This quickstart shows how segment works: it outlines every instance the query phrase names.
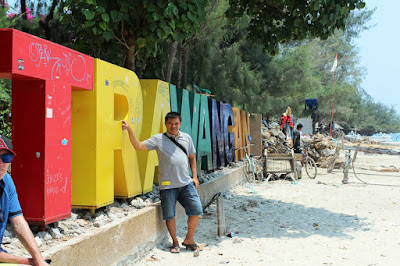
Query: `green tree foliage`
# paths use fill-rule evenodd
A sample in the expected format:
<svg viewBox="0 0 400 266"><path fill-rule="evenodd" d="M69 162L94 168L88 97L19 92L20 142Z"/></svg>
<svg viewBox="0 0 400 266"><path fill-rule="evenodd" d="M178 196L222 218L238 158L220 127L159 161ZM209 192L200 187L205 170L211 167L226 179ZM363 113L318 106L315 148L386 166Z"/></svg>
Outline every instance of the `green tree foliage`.
<svg viewBox="0 0 400 266"><path fill-rule="evenodd" d="M9 13L10 7L6 3L0 0L0 28L9 28L14 26L18 17L19 16L17 16L13 18L12 19L7 16L8 11Z"/></svg>
<svg viewBox="0 0 400 266"><path fill-rule="evenodd" d="M286 43L295 40L303 40L310 36L314 38L318 37L322 39L326 39L334 33L335 29L340 29L344 30L346 25L346 20L351 10L365 8L365 2L361 0L354 0L350 1L340 0L312 0L308 1L298 0L261 0L255 1L229 0L229 8L227 11L227 16L232 22L246 14L250 19L248 27L249 37L253 42L261 45L272 54L275 54L280 43Z"/></svg>
<svg viewBox="0 0 400 266"><path fill-rule="evenodd" d="M8 80L0 79L0 135L2 135L6 136L10 138L11 136L11 124L9 120L9 115L11 112L11 82Z"/></svg>
<svg viewBox="0 0 400 266"><path fill-rule="evenodd" d="M8 121L9 114L11 113L11 82L8 80L0 79L0 135L5 135L3 136L11 137L11 125ZM4 3L5 2L0 1L0 28L8 28L14 26L16 21L17 17L12 18L12 19L7 16L7 12L9 11L10 7Z"/></svg>
<svg viewBox="0 0 400 266"><path fill-rule="evenodd" d="M250 68L250 64L243 62L241 48L246 42L245 37L246 35L244 26L248 25L245 17L235 26L229 25L224 15L228 6L223 3L216 8L212 17L210 17L207 27L202 36L192 43L190 47L190 55L188 67L188 80L200 85L200 87L210 89L218 100L232 103L241 108L254 112L262 113L264 106L259 95L263 93L262 78L259 72Z"/></svg>
<svg viewBox="0 0 400 266"><path fill-rule="evenodd" d="M14 6L6 5L5 3L5 8L2 8L0 12L0 26L3 28L14 28L28 33L51 41L69 47L71 47L73 43L74 33L75 32L71 25L61 24L60 21L60 16L65 6L65 1L55 0L43 0L27 1L21 0L19 1L5 1L7 2L14 3ZM29 11L29 16L25 16L27 12L21 13L21 8L22 2L24 2Z"/></svg>
<svg viewBox="0 0 400 266"><path fill-rule="evenodd" d="M317 98L320 107L312 114L315 121L328 124L330 120L332 100L335 96L334 119L349 129L356 127L364 133L400 131L400 119L393 109L374 101L360 86L365 71L358 64L358 51L352 40L369 27L368 23L373 10L349 11L364 7L364 2L359 0L338 1L326 0L241 1L235 0L145 1L67 0L40 0L28 4L34 19L30 20L19 14L10 19L6 17L6 8L0 8L0 27L11 26L75 49L98 58L135 70L139 77L167 79L165 70L175 58L172 47L179 50L172 83L181 84L182 75L190 83L194 82L201 87L211 90L217 99L231 103L235 106L276 119L290 106L296 117L312 115L304 109L304 99ZM336 53L339 59L335 86L333 86L333 74L330 70ZM0 94L10 96L9 83L0 83ZM9 111L10 97L2 96L4 115ZM265 50L270 52L276 56L266 55Z"/></svg>
<svg viewBox="0 0 400 266"><path fill-rule="evenodd" d="M352 14L347 21L347 31L339 30L326 40L317 39L309 39L289 43L281 46L281 52L274 56L264 54L261 47L250 42L246 38L246 20L245 16L237 25L226 24L218 25L219 33L211 36L198 46L192 50L189 69L190 79L194 81L201 87L210 89L217 99L230 102L237 106L253 112L261 113L265 116L277 120L289 105L292 109L295 117L311 116L312 112L304 110L305 99L312 98L318 98L318 110L313 113L314 121L328 125L330 121L333 96L335 97L334 120L349 130L355 127L363 133L368 134L381 131L386 132L399 130L399 116L395 114L393 110L379 103L374 103L362 89L360 85L366 71L358 65L358 48L353 44L353 40L359 35L360 31L368 28L365 24L372 15L373 10L363 10ZM337 52L339 60L335 86L333 81L334 73L330 70Z"/></svg>
<svg viewBox="0 0 400 266"><path fill-rule="evenodd" d="M131 70L135 70L135 59L138 54L145 56L152 55L154 56L159 55L160 47L160 42L169 39L178 42L186 38L191 36L200 29L201 24L205 22L205 12L206 0L172 1L151 1L147 0L139 1L118 0L114 1L100 0L88 0L84 1L76 0L66 0L66 6L61 20L65 21L77 30L76 48L79 50L89 54L95 56L105 47L114 49L117 54L122 54L122 65ZM103 59L110 59L115 58L115 54L111 54L110 58L103 58L107 54L102 53Z"/></svg>

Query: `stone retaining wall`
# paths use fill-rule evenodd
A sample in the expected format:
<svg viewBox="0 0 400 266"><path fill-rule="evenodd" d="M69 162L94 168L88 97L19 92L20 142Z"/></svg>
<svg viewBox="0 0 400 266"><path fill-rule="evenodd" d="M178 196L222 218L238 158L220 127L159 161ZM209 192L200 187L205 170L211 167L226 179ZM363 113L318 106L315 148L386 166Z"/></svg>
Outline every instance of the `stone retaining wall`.
<svg viewBox="0 0 400 266"><path fill-rule="evenodd" d="M96 230L67 241L46 251L44 256L52 259L52 265L122 265L137 259L143 255L168 236L165 224L162 218L162 213L160 203L158 202L116 221L110 223ZM222 192L245 181L241 166L228 172L224 175L201 185L198 190L203 206L218 192ZM184 218L184 210L179 206L176 215L177 219Z"/></svg>

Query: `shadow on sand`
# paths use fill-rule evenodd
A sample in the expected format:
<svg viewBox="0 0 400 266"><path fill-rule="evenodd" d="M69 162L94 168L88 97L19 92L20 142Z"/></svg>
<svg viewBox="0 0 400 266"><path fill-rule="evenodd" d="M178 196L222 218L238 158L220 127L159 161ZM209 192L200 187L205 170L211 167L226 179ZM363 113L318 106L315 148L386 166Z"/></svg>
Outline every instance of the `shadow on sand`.
<svg viewBox="0 0 400 266"><path fill-rule="evenodd" d="M280 200L268 199L256 194L240 195L235 194L232 198L224 199L224 206L226 219L227 233L234 232L236 237L241 238L306 238L313 235L318 235L341 239L353 239L352 232L359 231L368 231L370 224L366 222L366 219L358 216L332 212L323 208L315 207L308 207L298 203L286 202ZM216 244L222 240L217 237L217 225L216 204L214 203L207 208L205 213L200 220L198 228L196 232L196 239L201 242L211 244ZM186 219L184 218L178 222L178 238L184 239L187 230Z"/></svg>

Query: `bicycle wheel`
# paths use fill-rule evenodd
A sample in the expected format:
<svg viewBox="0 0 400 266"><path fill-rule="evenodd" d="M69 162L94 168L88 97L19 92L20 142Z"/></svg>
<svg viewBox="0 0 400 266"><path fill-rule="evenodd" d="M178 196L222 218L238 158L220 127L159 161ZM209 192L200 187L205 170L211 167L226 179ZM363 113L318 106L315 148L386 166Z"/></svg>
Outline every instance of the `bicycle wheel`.
<svg viewBox="0 0 400 266"><path fill-rule="evenodd" d="M250 181L250 183L254 182L255 178L254 172L253 172L251 168L250 164L251 163L247 160L244 161L244 166L243 168L245 176L249 183Z"/></svg>
<svg viewBox="0 0 400 266"><path fill-rule="evenodd" d="M306 158L305 165L305 169L307 174L309 178L314 179L316 177L317 173L317 167L314 160L310 157L307 156Z"/></svg>

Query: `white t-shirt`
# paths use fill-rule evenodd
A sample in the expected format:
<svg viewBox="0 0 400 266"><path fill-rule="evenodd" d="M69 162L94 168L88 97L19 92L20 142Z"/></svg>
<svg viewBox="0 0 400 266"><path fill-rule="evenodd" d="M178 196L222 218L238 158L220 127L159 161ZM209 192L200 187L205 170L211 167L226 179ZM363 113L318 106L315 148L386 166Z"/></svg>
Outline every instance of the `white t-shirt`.
<svg viewBox="0 0 400 266"><path fill-rule="evenodd" d="M184 147L188 155L187 155L171 140L163 134L157 134L144 141L149 151L156 150L159 161L159 174L158 178L160 190L183 187L193 181L190 175L190 167L188 157L189 154L194 154L195 150L192 139L189 134L183 132L179 132L179 136L176 137L172 135L167 134L175 139L180 144Z"/></svg>

